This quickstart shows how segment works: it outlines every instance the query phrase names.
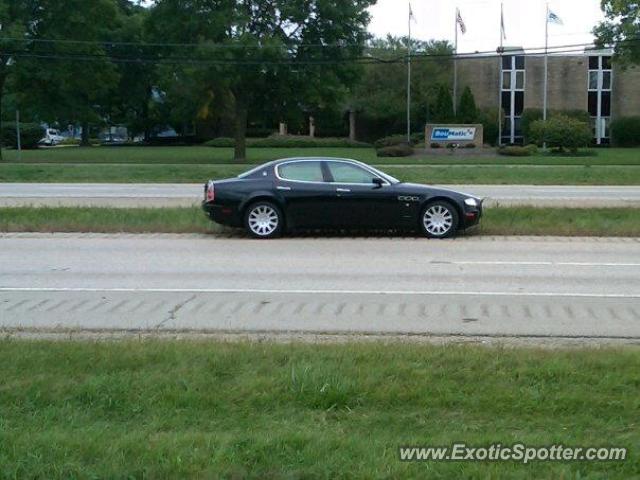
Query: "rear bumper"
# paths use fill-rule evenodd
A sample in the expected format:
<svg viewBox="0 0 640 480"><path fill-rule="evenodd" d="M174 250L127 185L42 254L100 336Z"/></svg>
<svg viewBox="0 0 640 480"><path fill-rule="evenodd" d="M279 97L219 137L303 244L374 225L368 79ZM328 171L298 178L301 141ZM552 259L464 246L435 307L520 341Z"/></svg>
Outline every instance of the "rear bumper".
<svg viewBox="0 0 640 480"><path fill-rule="evenodd" d="M202 209L211 220L219 224L232 227L242 227L242 221L235 208L204 202L202 204Z"/></svg>

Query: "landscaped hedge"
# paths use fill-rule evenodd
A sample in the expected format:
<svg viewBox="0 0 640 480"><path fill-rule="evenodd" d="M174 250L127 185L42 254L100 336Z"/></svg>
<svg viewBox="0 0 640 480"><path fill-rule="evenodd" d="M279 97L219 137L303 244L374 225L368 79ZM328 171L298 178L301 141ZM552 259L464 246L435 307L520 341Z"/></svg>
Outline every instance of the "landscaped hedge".
<svg viewBox="0 0 640 480"><path fill-rule="evenodd" d="M509 146L501 147L498 151L499 154L504 156L521 157L531 156L536 154L538 150L536 145L531 144L526 146Z"/></svg>
<svg viewBox="0 0 640 480"><path fill-rule="evenodd" d="M640 146L640 116L634 117L622 117L611 122L611 136L613 145L617 147L636 147Z"/></svg>
<svg viewBox="0 0 640 480"><path fill-rule="evenodd" d="M388 146L377 149L377 157L407 157L413 155L414 151L413 148L405 143L405 144L396 145Z"/></svg>
<svg viewBox="0 0 640 480"><path fill-rule="evenodd" d="M522 115L521 123L523 135L525 139L525 142L530 142L534 140L532 137L531 127L534 122L543 120L543 109L525 109ZM548 110L548 119L560 116L567 117L579 121L588 125L590 124L590 116L588 111L582 110Z"/></svg>
<svg viewBox="0 0 640 480"><path fill-rule="evenodd" d="M38 142L45 136L45 130L40 125L32 123L20 123L20 131L21 147L25 149L34 149L38 147ZM17 135L15 123L6 123L8 124L3 124L1 132L2 138L2 144L6 147L17 148Z"/></svg>
<svg viewBox="0 0 640 480"><path fill-rule="evenodd" d="M374 142L374 147L377 149L394 146L401 145L407 145L407 134L398 134L390 136L381 138ZM410 136L410 145L415 146L421 143L425 142L425 133L415 133Z"/></svg>
<svg viewBox="0 0 640 480"><path fill-rule="evenodd" d="M345 138L317 138L290 136L274 136L267 138L247 138L247 147L260 148L367 148L372 146L362 142L355 142ZM232 138L221 137L204 143L206 146L220 148L233 148L236 141Z"/></svg>
<svg viewBox="0 0 640 480"><path fill-rule="evenodd" d="M591 142L593 138L591 128L588 123L562 115L558 115L550 118L546 121L541 120L531 123L531 139L539 145L545 143L550 147L557 150L562 153L566 149L573 153L577 152L579 148L588 146Z"/></svg>

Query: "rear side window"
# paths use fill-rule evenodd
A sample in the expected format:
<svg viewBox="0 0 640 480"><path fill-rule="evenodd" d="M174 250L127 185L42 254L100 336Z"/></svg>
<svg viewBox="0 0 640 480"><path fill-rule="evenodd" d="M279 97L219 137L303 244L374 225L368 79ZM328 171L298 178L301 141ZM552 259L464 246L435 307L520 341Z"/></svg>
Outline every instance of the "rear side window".
<svg viewBox="0 0 640 480"><path fill-rule="evenodd" d="M282 179L294 181L315 182L324 182L324 179L322 169L321 162L317 161L306 161L304 162L296 162L283 164L278 167L278 174Z"/></svg>

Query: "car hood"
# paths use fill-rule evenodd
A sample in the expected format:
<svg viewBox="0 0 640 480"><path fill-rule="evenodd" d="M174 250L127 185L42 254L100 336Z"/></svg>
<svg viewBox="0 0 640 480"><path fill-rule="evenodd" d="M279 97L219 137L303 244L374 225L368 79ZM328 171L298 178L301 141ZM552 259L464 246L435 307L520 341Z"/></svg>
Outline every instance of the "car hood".
<svg viewBox="0 0 640 480"><path fill-rule="evenodd" d="M421 184L409 183L400 183L395 186L401 193L405 193L413 195L425 195L433 197L434 196L448 196L461 199L462 200L469 198L473 198L479 201L483 200L473 195L462 192Z"/></svg>

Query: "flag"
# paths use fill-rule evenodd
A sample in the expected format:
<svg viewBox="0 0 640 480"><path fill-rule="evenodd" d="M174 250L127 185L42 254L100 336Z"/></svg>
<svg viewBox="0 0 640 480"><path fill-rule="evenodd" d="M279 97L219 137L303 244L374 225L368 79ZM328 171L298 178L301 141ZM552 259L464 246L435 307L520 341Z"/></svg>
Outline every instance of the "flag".
<svg viewBox="0 0 640 480"><path fill-rule="evenodd" d="M464 22L463 18L462 18L460 10L458 8L457 12L457 16L456 20L462 34L466 34L467 30L466 25Z"/></svg>
<svg viewBox="0 0 640 480"><path fill-rule="evenodd" d="M409 1L409 19L412 20L417 23L417 21L412 9L411 3Z"/></svg>
<svg viewBox="0 0 640 480"><path fill-rule="evenodd" d="M553 23L559 25L564 25L564 24L561 18L556 14L553 11L549 10L548 21L549 23Z"/></svg>
<svg viewBox="0 0 640 480"><path fill-rule="evenodd" d="M507 39L505 24L504 16L504 12L503 5L501 5L501 38L505 40Z"/></svg>

